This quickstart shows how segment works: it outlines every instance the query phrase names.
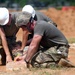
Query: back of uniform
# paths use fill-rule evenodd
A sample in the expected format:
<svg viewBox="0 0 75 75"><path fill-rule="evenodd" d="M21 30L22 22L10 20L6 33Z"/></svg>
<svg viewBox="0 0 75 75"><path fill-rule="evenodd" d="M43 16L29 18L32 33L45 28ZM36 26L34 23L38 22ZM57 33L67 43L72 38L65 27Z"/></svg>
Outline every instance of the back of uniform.
<svg viewBox="0 0 75 75"><path fill-rule="evenodd" d="M35 14L34 20L39 21L41 20L46 21L46 22L51 23L57 27L56 23L55 23L47 16L41 12L36 11L36 16Z"/></svg>
<svg viewBox="0 0 75 75"><path fill-rule="evenodd" d="M43 13L36 11L35 14L36 12L34 19L34 20L39 22L40 21L45 21L55 26L56 28L57 26L57 24L53 22L50 18L43 14ZM31 39L33 36L30 34L28 37L28 39Z"/></svg>

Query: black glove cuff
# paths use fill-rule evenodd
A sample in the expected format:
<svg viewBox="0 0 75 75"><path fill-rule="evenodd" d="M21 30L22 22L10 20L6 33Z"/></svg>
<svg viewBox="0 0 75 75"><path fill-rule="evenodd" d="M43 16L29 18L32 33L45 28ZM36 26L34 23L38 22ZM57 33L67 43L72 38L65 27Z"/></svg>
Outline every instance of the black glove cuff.
<svg viewBox="0 0 75 75"><path fill-rule="evenodd" d="M30 64L28 60L27 62L25 59L26 64Z"/></svg>

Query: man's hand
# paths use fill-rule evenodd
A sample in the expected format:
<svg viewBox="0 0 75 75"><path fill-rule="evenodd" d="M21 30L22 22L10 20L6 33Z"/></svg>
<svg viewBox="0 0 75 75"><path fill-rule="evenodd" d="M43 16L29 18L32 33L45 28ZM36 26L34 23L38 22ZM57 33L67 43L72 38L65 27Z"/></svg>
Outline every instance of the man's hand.
<svg viewBox="0 0 75 75"><path fill-rule="evenodd" d="M6 55L6 64L13 61L10 55Z"/></svg>
<svg viewBox="0 0 75 75"><path fill-rule="evenodd" d="M14 61L19 61L23 60L23 62L25 58L25 54L24 56L18 56L14 58Z"/></svg>
<svg viewBox="0 0 75 75"><path fill-rule="evenodd" d="M27 69L28 68L30 68L30 63L26 62L25 59L26 56L25 55L23 56L18 56L13 60L16 61L20 61L18 62L23 61L25 61Z"/></svg>

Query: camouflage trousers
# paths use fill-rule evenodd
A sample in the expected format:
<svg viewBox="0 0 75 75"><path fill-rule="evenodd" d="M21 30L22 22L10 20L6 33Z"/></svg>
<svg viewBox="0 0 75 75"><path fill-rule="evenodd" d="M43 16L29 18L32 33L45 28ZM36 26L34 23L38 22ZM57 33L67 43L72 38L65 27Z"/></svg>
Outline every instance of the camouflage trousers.
<svg viewBox="0 0 75 75"><path fill-rule="evenodd" d="M39 50L33 57L31 61L31 65L34 67L44 67L42 66L47 67L51 64L58 64L58 63L62 57L63 58L66 59L68 56L68 47L64 46L59 46L61 47L55 46L53 47L52 47L48 49L43 48L39 49Z"/></svg>

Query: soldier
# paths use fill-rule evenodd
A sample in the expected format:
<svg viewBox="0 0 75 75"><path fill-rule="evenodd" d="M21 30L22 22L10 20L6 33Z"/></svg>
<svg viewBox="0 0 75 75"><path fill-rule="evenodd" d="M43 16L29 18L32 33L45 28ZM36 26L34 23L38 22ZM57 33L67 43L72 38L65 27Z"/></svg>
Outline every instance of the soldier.
<svg viewBox="0 0 75 75"><path fill-rule="evenodd" d="M0 19L0 36L1 40L0 38L0 44L2 48L1 47L2 52L4 50L5 51L5 55L2 54L2 64L4 64L8 62L12 61L13 57L11 56L12 54L11 50L14 48L15 50L16 42L16 33L17 33L19 29L20 28L16 27L15 22L17 13L12 13L10 14L8 10L9 9L2 7L4 8L0 8L0 14L1 12ZM7 60L6 61L6 62L3 61ZM1 52L1 51L0 50L0 52ZM6 58L5 59L5 57L6 57Z"/></svg>
<svg viewBox="0 0 75 75"><path fill-rule="evenodd" d="M65 37L61 31L56 27L52 24L42 20L40 21L36 21L32 18L32 14L31 14L27 12L22 12L24 13L19 14L16 19L16 24L18 27L22 27L25 31L30 32L33 36L32 40L30 44L26 54L24 56L18 57L14 60L25 60L25 61L27 64L28 67L29 63L32 63L32 66L36 65L34 64L37 60L38 64L39 64L55 62L56 65L60 60L62 57L63 59L64 57L65 61L68 56L68 49L69 47L67 39ZM27 37L25 35L25 41L27 41ZM48 59L45 59L45 57L46 55L46 57L49 56ZM36 57L33 61L33 59L36 55ZM39 52L40 50L41 52L41 53ZM44 53L45 55L43 55Z"/></svg>

